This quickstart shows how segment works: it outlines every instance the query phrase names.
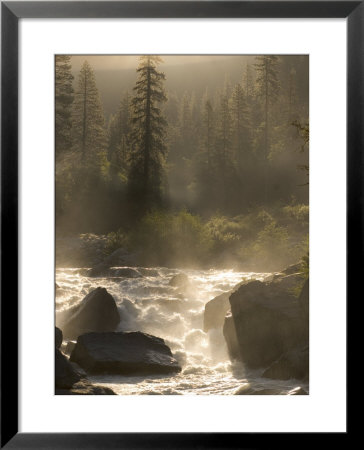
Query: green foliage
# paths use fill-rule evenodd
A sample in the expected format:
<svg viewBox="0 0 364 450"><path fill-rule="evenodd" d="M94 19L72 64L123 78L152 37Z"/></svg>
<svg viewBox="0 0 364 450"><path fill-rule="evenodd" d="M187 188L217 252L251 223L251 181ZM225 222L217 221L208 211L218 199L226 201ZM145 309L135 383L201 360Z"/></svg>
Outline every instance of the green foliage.
<svg viewBox="0 0 364 450"><path fill-rule="evenodd" d="M144 216L139 226L129 234L129 245L142 251L145 259L146 263L159 265L172 264L175 262L181 265L196 265L206 260L212 245L211 239L204 227L200 217L196 215L193 215L185 210L176 213L161 211L154 211Z"/></svg>

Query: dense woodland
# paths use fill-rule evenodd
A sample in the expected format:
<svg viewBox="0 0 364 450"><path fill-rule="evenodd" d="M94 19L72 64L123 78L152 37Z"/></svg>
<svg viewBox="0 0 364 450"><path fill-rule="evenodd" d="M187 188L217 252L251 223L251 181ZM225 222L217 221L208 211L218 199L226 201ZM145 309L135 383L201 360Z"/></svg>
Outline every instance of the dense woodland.
<svg viewBox="0 0 364 450"><path fill-rule="evenodd" d="M118 105L106 115L101 93L110 93L110 85L99 89L96 73L86 57L77 74L72 67L72 57L59 54L56 58L56 214L57 236L91 233L109 234L108 252L122 246L132 251L141 251L146 265L221 265L266 270L295 261L306 252L308 227L308 56L280 56L232 57L234 71L230 73L228 63L223 77L216 77L213 82L206 83L203 59L190 70L195 71L183 91L183 65L172 67L170 77L159 56L142 56L133 74L133 85L130 87L130 72L116 71Z"/></svg>

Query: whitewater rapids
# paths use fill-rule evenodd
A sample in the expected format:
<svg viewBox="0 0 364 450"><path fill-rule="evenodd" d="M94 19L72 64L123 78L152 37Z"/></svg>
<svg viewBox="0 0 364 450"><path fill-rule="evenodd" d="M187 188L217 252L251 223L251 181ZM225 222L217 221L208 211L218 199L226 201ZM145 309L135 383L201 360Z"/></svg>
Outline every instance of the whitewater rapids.
<svg viewBox="0 0 364 450"><path fill-rule="evenodd" d="M56 282L58 286L56 300L56 315L61 316L63 311L78 304L89 292L97 287L105 287L114 298L118 306L121 318L118 331L142 331L163 338L182 367L182 372L175 375L164 376L89 376L90 381L110 387L119 395L140 394L156 395L209 394L229 395L235 393L242 386L248 384L254 388L275 389L282 394L288 394L294 387L301 386L308 391L308 386L294 380L283 381L271 380L260 377L262 371L247 371L241 363L232 363L228 356L226 345L221 329L210 330L207 334L203 330L204 305L210 300L222 293L230 290L241 281L249 279L262 280L271 274L237 272L230 270L183 270L160 268L134 268L143 274L143 278L125 278L115 277L91 278L86 276L88 269L76 268L56 268ZM171 278L181 272L185 273L191 281L190 287L185 290L168 285Z"/></svg>

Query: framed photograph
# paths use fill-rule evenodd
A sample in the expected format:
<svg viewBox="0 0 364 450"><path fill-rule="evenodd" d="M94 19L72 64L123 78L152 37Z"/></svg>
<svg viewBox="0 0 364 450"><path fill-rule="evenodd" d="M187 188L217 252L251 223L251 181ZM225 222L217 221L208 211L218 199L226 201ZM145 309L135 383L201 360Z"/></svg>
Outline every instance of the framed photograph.
<svg viewBox="0 0 364 450"><path fill-rule="evenodd" d="M356 288L362 267L362 114L363 6L361 1L223 2L167 1L105 2L2 2L2 103L1 382L1 446L5 448L254 448L285 432L285 439L308 439L312 433L336 433L338 438L347 438L347 301Z"/></svg>

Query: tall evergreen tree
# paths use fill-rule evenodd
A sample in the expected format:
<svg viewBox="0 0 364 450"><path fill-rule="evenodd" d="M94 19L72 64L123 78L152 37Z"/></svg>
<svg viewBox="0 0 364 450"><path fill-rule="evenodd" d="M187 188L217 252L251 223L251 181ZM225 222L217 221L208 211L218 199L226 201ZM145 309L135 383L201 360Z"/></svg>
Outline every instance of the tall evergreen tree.
<svg viewBox="0 0 364 450"><path fill-rule="evenodd" d="M270 143L269 137L270 123L269 124L270 116L270 107L274 104L277 99L279 91L278 68L278 57L273 55L267 55L263 56L257 56L255 66L257 74L257 80L256 78L258 94L263 101L264 109L264 158L267 159L269 155Z"/></svg>
<svg viewBox="0 0 364 450"><path fill-rule="evenodd" d="M72 82L74 77L71 72L71 57L66 55L56 55L55 60L55 131L56 155L57 157L66 150L69 150L72 144L72 138L71 134L72 122L71 118L72 112L72 105L74 98L74 94Z"/></svg>
<svg viewBox="0 0 364 450"><path fill-rule="evenodd" d="M164 167L167 150L165 142L167 123L161 111L161 104L167 101L166 95L163 86L165 75L156 69L162 61L161 57L148 55L141 57L137 72L138 77L134 89L135 94L131 101L132 110L130 140L131 149L128 182L130 200L138 203L143 211L162 203L163 197L163 185L165 177Z"/></svg>
<svg viewBox="0 0 364 450"><path fill-rule="evenodd" d="M106 138L103 110L95 79L94 72L88 61L85 61L81 68L78 79L78 86L75 95L73 114L73 130L74 144L78 153L81 155L81 160L83 163L94 162L97 157L105 150Z"/></svg>

